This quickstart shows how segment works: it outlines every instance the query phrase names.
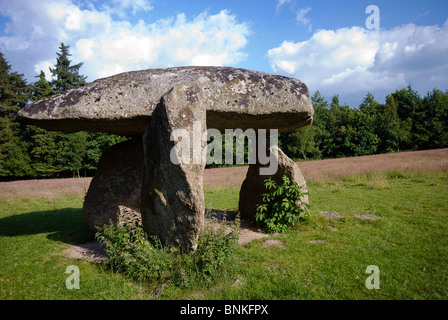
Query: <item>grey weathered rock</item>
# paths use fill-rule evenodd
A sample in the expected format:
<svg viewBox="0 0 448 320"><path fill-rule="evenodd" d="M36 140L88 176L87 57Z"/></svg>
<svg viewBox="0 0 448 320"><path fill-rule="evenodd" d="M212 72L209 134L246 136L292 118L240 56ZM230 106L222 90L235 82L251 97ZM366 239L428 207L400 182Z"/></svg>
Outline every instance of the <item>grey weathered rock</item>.
<svg viewBox="0 0 448 320"><path fill-rule="evenodd" d="M206 130L206 111L202 93L199 89L185 86L176 86L164 96L154 111L148 130L144 136L145 167L142 194L142 219L144 228L148 234L157 236L164 245L178 246L186 250L196 250L197 240L203 224L205 210L203 188L203 174L205 163L201 156L202 148L206 146L206 142L202 140L198 146L194 146L193 136L199 133L199 139ZM183 154L187 150L182 150L182 155L190 164L181 163L177 164L173 162L170 154L177 141L171 141L170 135L175 130L184 129L189 139L190 154ZM195 159L194 150L198 152L199 157Z"/></svg>
<svg viewBox="0 0 448 320"><path fill-rule="evenodd" d="M334 211L321 211L320 214L321 215L327 220L328 220L332 221L330 220L344 219L344 217L338 213Z"/></svg>
<svg viewBox="0 0 448 320"><path fill-rule="evenodd" d="M277 129L281 131L288 131L312 123L313 110L306 85L297 79L248 70L225 67L179 67L177 68L156 69L128 72L97 80L83 87L66 91L34 103L21 110L18 115L21 121L47 129L65 132L88 131L106 132L124 135L142 135L147 129L152 113L163 95L176 85L186 85L190 87L198 87L203 93L205 107L207 111L207 127L220 130L240 128L244 130L248 128L259 129Z"/></svg>
<svg viewBox="0 0 448 320"><path fill-rule="evenodd" d="M104 153L99 161L97 171L95 176L92 180L84 201L83 211L89 226L92 232L96 232L96 226L100 227L107 223L111 220L115 222L119 222L123 219L141 220L140 209L141 206L140 199L143 177L143 147L141 138L136 138L119 143L113 146Z"/></svg>
<svg viewBox="0 0 448 320"><path fill-rule="evenodd" d="M306 191L306 183L301 171L295 162L283 153L283 151L276 146L271 146L270 151L277 151L278 157L277 159L278 163L278 168L275 174L270 176L264 175L260 175L259 171L260 167L265 167L268 165L262 165L258 163L249 165L246 177L241 187L239 198L239 209L242 217L251 221L255 221L256 209L258 204L262 203L262 194L267 192L267 191L264 185L264 180L270 178L278 183L282 181L283 175L286 175L291 181L299 184L299 185L305 187L301 190ZM302 202L309 204L308 195L304 195L301 199Z"/></svg>

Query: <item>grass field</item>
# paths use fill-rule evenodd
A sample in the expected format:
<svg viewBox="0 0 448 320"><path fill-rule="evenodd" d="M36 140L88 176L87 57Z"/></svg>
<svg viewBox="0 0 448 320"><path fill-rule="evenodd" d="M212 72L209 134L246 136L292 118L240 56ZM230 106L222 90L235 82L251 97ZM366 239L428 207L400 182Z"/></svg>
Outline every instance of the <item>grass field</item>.
<svg viewBox="0 0 448 320"><path fill-rule="evenodd" d="M353 175L335 173L308 179L311 209L309 221L284 234L252 241L237 251L237 261L230 274L221 277L210 286L197 286L186 289L171 286L135 282L100 265L66 257L62 252L73 243L82 243L88 240L87 226L82 213L83 193L69 189L62 194L60 185L52 192L48 186L44 193L25 193L4 187L0 189L0 299L307 299L448 299L448 174L445 169L430 167L427 171L403 167L386 170L369 170ZM217 209L235 211L238 205L238 187L225 185L221 188L205 185L206 205ZM76 265L80 271L80 290L66 289L66 267ZM379 268L379 289L368 289L366 268L373 265ZM323 212L338 212L344 218L328 220L321 216ZM310 169L302 168L306 177ZM330 165L322 162L322 167Z"/></svg>

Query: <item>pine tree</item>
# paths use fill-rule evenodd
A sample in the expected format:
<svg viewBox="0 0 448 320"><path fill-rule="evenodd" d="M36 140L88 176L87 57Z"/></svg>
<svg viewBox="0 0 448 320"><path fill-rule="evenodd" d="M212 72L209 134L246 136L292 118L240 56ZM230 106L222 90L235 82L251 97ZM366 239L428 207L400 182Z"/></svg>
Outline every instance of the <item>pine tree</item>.
<svg viewBox="0 0 448 320"><path fill-rule="evenodd" d="M82 62L75 65L71 65L71 60L68 59L71 55L69 52L69 46L64 45L62 42L59 48L60 52L57 55L57 62L55 68L50 68L50 71L55 79L51 83L52 87L55 92L59 92L83 86L86 84L86 77L78 73L83 64Z"/></svg>
<svg viewBox="0 0 448 320"><path fill-rule="evenodd" d="M16 119L17 112L26 105L27 98L26 89L26 82L23 77L23 75L16 72L11 72L11 67L7 62L2 53L0 51L0 177L9 179L17 177L25 177L31 173L30 161L26 151L25 145L21 138L21 126Z"/></svg>
<svg viewBox="0 0 448 320"><path fill-rule="evenodd" d="M14 119L18 111L25 106L27 101L26 92L26 82L23 77L23 74L19 74L16 72L11 72L11 67L6 60L0 51L0 116L9 118Z"/></svg>
<svg viewBox="0 0 448 320"><path fill-rule="evenodd" d="M59 150L56 159L50 159L57 163L56 170L62 170L66 176L69 172L74 176L80 176L80 170L83 169L84 159L86 154L87 132L76 132L78 133L68 134L59 133L57 137L57 150ZM50 82L53 92L56 93L72 89L86 85L86 77L78 73L83 64L82 62L75 65L71 65L69 46L67 46L63 43L61 43L57 56L55 68L50 68L50 71L55 79Z"/></svg>
<svg viewBox="0 0 448 320"><path fill-rule="evenodd" d="M364 113L372 116L378 114L378 108L380 108L380 104L376 101L374 95L369 92L368 92L366 96L364 97L362 102L359 107L360 110Z"/></svg>
<svg viewBox="0 0 448 320"><path fill-rule="evenodd" d="M35 77L40 79L28 87L30 101L38 101L47 97L53 94L53 90L51 85L47 81L45 77L45 73L41 70L40 74Z"/></svg>
<svg viewBox="0 0 448 320"><path fill-rule="evenodd" d="M28 150L34 172L35 177L53 177L62 170L61 166L57 163L58 154L62 151L58 145L57 141L60 134L59 132L49 131L33 126L26 126L26 131L25 133L27 141L29 141L29 150ZM36 78L40 79L28 86L29 97L31 101L38 101L47 97L53 93L53 89L46 79L43 70Z"/></svg>

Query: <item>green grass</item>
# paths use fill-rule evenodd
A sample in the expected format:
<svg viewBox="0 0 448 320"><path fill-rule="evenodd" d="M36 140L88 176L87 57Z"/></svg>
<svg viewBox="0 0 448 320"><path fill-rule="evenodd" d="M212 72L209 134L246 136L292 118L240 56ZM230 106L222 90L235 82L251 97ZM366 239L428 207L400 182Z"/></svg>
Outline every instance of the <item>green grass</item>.
<svg viewBox="0 0 448 320"><path fill-rule="evenodd" d="M285 247L263 247L264 239L255 240L238 250L236 262L231 273L208 287L177 288L169 285L159 288L158 299L444 299L448 299L448 173L429 173L423 174L394 172L387 174L372 174L308 183L311 204L310 219L284 234L270 237L281 241ZM62 251L72 243L81 243L88 240L87 226L82 214L82 197L66 197L50 201L43 199L16 199L0 200L0 299L152 299L155 285L135 282L102 266L62 256ZM238 204L238 189L205 190L206 207L236 212ZM67 290L65 268L75 264L81 270L80 290ZM368 265L377 265L380 271L380 289L366 289L365 282L369 275L365 271ZM320 216L319 211L337 211L345 219L329 221ZM379 218L375 221L361 220L356 216L367 213Z"/></svg>

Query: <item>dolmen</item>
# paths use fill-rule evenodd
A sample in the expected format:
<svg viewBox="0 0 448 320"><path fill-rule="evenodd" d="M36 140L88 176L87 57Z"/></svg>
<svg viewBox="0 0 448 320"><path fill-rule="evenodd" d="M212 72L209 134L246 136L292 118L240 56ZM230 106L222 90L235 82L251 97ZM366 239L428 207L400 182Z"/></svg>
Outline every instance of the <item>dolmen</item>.
<svg viewBox="0 0 448 320"><path fill-rule="evenodd" d="M228 67L178 67L128 72L97 80L83 87L66 91L31 104L18 112L19 121L49 130L71 133L79 131L104 132L127 136L131 139L113 146L102 155L95 176L92 180L84 201L83 211L91 231L111 221L118 222L124 217L139 218L147 235L158 237L164 245L180 247L184 250L196 250L197 240L203 226L205 210L203 188L203 173L212 141L220 141L221 133L238 132L251 137L252 145L248 173L240 192L239 208L242 218L254 219L257 204L264 192L263 180L271 177L279 182L284 173L293 181L305 187L305 182L298 166L275 145L276 133L290 131L308 125L312 122L314 113L307 86L299 80L282 76ZM214 144L214 155L221 157L220 143Z"/></svg>

